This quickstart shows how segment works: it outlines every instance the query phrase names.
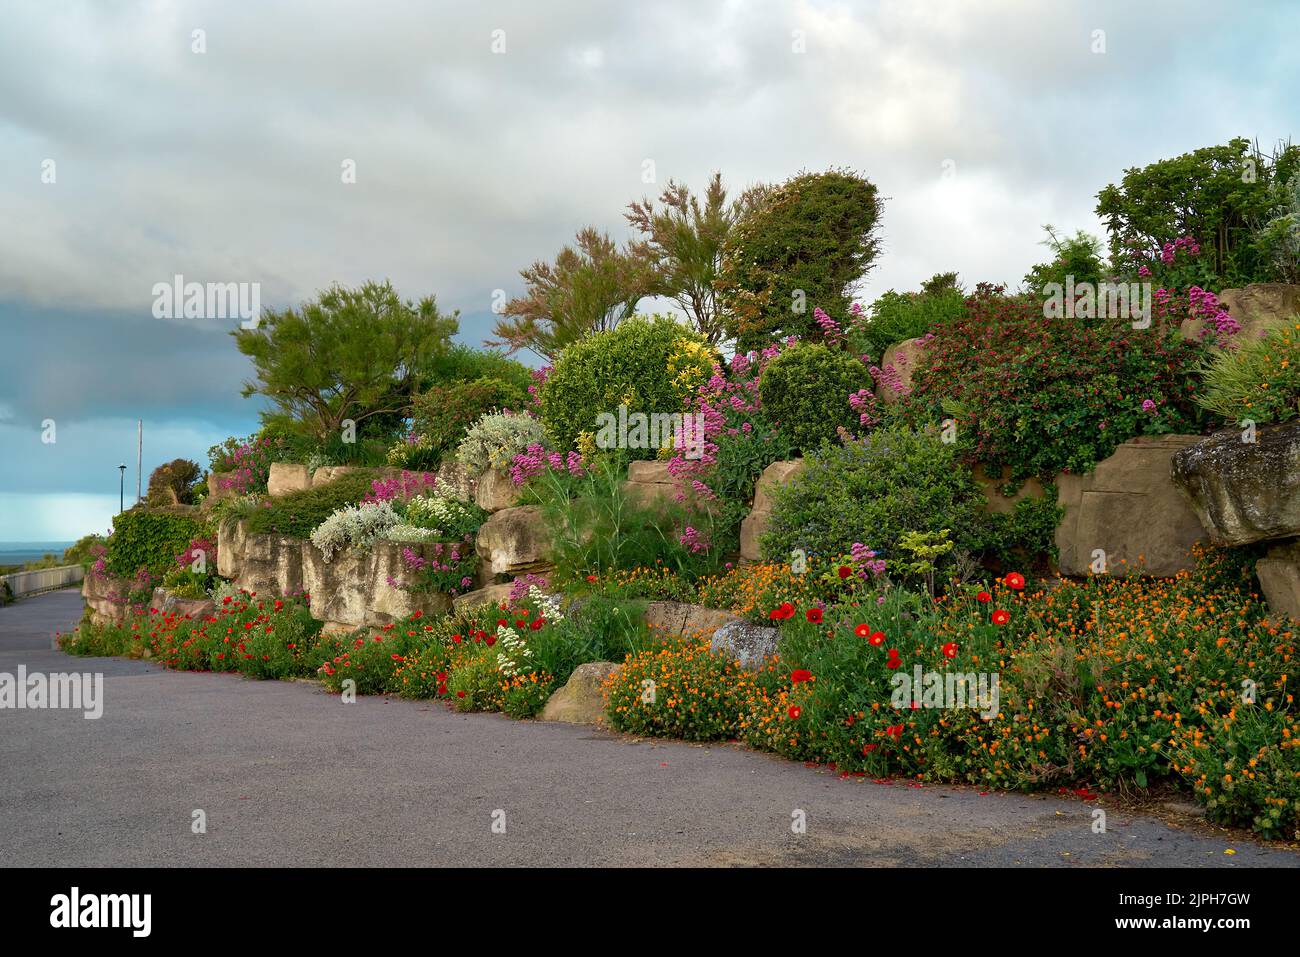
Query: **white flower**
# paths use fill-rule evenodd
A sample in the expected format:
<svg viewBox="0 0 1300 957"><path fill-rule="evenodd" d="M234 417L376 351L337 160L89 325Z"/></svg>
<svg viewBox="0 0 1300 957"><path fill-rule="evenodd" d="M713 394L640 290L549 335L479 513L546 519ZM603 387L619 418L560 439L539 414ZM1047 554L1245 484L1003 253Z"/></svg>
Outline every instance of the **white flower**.
<svg viewBox="0 0 1300 957"><path fill-rule="evenodd" d="M322 552L325 561L329 562L336 551L353 545L363 549L368 548L390 528L401 522L389 502L377 502L343 507L335 511L312 532L311 540Z"/></svg>

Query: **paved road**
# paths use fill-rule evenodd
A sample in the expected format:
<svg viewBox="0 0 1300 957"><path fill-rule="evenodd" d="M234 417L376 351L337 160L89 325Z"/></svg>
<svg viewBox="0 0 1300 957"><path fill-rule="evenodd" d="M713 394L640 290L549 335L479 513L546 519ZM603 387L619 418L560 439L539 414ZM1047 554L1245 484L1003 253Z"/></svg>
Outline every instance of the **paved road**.
<svg viewBox="0 0 1300 957"><path fill-rule="evenodd" d="M1299 866L1300 854L1217 833L1189 818L1172 824L1111 807L1107 834L1092 834L1092 803L848 779L737 747L626 739L589 728L452 713L439 704L366 697L349 706L309 682L258 682L228 675L171 673L141 661L72 658L50 648L53 631L68 629L81 613L80 595L65 590L0 608L0 672L103 672L106 710L98 721L70 711L0 710L0 863L11 865L527 865L1206 866ZM192 812L206 812L207 834L191 833ZM795 809L806 812L807 833L790 832ZM493 811L504 811L505 834L493 834Z"/></svg>

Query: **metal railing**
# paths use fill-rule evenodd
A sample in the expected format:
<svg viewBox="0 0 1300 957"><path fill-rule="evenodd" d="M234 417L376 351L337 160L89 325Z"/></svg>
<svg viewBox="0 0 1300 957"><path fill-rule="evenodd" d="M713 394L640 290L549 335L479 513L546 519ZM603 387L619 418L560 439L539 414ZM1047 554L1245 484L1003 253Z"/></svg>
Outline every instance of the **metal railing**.
<svg viewBox="0 0 1300 957"><path fill-rule="evenodd" d="M15 598L77 584L84 579L85 569L80 564L18 572L0 576L0 582L7 584L11 595Z"/></svg>

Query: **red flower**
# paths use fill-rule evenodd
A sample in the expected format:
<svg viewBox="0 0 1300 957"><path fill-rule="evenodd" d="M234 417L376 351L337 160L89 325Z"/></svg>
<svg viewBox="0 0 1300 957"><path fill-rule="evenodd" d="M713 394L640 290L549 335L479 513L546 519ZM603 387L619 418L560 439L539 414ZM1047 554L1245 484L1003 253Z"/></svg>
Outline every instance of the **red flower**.
<svg viewBox="0 0 1300 957"><path fill-rule="evenodd" d="M902 664L901 660L896 657L890 657L886 663L888 668L892 670L898 669Z"/></svg>
<svg viewBox="0 0 1300 957"><path fill-rule="evenodd" d="M943 645L941 650L944 656L950 659L955 658L958 650L956 643L950 642Z"/></svg>
<svg viewBox="0 0 1300 957"><path fill-rule="evenodd" d="M1007 575L1004 580L1007 586L1015 590L1022 590L1025 584L1025 579L1020 573L1012 572Z"/></svg>
<svg viewBox="0 0 1300 957"><path fill-rule="evenodd" d="M447 676L446 672L438 672L435 679L441 684L446 682Z"/></svg>
<svg viewBox="0 0 1300 957"><path fill-rule="evenodd" d="M879 747L875 744L868 744L863 746L862 751L863 755L868 755Z"/></svg>
<svg viewBox="0 0 1300 957"><path fill-rule="evenodd" d="M817 608L811 608L806 613L807 621L811 623L821 623L823 619L823 613L821 609Z"/></svg>
<svg viewBox="0 0 1300 957"><path fill-rule="evenodd" d="M416 610L413 614L411 618L418 619L422 617L422 610Z"/></svg>
<svg viewBox="0 0 1300 957"><path fill-rule="evenodd" d="M227 596L223 598L222 603L225 604L229 604L232 600L231 596Z"/></svg>
<svg viewBox="0 0 1300 957"><path fill-rule="evenodd" d="M838 573L840 579L846 579L852 575L852 568L848 566L839 566Z"/></svg>
<svg viewBox="0 0 1300 957"><path fill-rule="evenodd" d="M482 640L489 647L493 647L496 641L496 636L489 636Z"/></svg>
<svg viewBox="0 0 1300 957"><path fill-rule="evenodd" d="M992 598L991 594L985 591L980 591L976 597L979 602L984 603L990 602Z"/></svg>
<svg viewBox="0 0 1300 957"><path fill-rule="evenodd" d="M900 739L903 731L903 724L889 726L885 730L885 734L892 737L896 740Z"/></svg>
<svg viewBox="0 0 1300 957"><path fill-rule="evenodd" d="M993 612L991 618L994 624L1001 626L1009 622L1010 618L1010 614L1006 610L998 609Z"/></svg>
<svg viewBox="0 0 1300 957"><path fill-rule="evenodd" d="M858 624L854 630L855 636L862 638L867 638L870 633L870 629L868 625L864 624Z"/></svg>
<svg viewBox="0 0 1300 957"><path fill-rule="evenodd" d="M796 669L791 674L791 680L793 684L796 684L812 680L813 676L809 670L803 669Z"/></svg>
<svg viewBox="0 0 1300 957"><path fill-rule="evenodd" d="M457 692L457 697L460 698L464 698L466 693L462 690L461 690Z"/></svg>
<svg viewBox="0 0 1300 957"><path fill-rule="evenodd" d="M869 642L874 646L878 646L882 645L886 637L882 631L875 631L870 635Z"/></svg>
<svg viewBox="0 0 1300 957"><path fill-rule="evenodd" d="M595 574L586 576L586 581L593 583L597 581L597 576Z"/></svg>
<svg viewBox="0 0 1300 957"><path fill-rule="evenodd" d="M400 655L395 653L391 655L391 659L395 661L402 661L405 659Z"/></svg>
<svg viewBox="0 0 1300 957"><path fill-rule="evenodd" d="M541 629L544 625L546 619L538 617L540 618L534 620L530 625L530 629L535 631Z"/></svg>
<svg viewBox="0 0 1300 957"><path fill-rule="evenodd" d="M437 689L437 694L446 694L448 690L445 683L440 683Z"/></svg>
<svg viewBox="0 0 1300 957"><path fill-rule="evenodd" d="M459 634L454 634L451 639L454 643L459 644L462 640L462 636Z"/></svg>
<svg viewBox="0 0 1300 957"><path fill-rule="evenodd" d="M801 708L798 706L791 706L788 710L789 717L791 720L795 720L799 718L801 713Z"/></svg>

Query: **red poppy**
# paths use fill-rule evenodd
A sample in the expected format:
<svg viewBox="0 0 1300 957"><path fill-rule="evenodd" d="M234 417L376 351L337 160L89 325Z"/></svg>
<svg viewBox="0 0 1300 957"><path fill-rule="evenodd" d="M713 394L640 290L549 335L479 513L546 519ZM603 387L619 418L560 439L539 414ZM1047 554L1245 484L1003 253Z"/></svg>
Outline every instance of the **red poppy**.
<svg viewBox="0 0 1300 957"><path fill-rule="evenodd" d="M793 684L796 684L812 680L813 676L809 670L803 669L796 669L791 674L791 680Z"/></svg>
<svg viewBox="0 0 1300 957"><path fill-rule="evenodd" d="M437 689L437 694L446 694L448 690L445 683L440 683Z"/></svg>
<svg viewBox="0 0 1300 957"><path fill-rule="evenodd" d="M991 618L994 624L1001 626L1009 622L1010 618L1010 614L1006 610L998 609L993 612Z"/></svg>
<svg viewBox="0 0 1300 957"><path fill-rule="evenodd" d="M457 697L460 698L464 698L466 693L462 690L457 692Z"/></svg>
<svg viewBox="0 0 1300 957"><path fill-rule="evenodd" d="M943 645L941 650L945 657L951 659L955 658L957 653L958 648L955 642L950 642Z"/></svg>
<svg viewBox="0 0 1300 957"><path fill-rule="evenodd" d="M587 581L593 583L597 581L597 575L589 575L585 577Z"/></svg>
<svg viewBox="0 0 1300 957"><path fill-rule="evenodd" d="M886 664L889 669L894 670L898 669L902 664L901 659L895 657L891 657L887 660Z"/></svg>
<svg viewBox="0 0 1300 957"><path fill-rule="evenodd" d="M889 726L885 730L885 734L892 737L896 740L900 739L903 731L903 724Z"/></svg>
<svg viewBox="0 0 1300 957"><path fill-rule="evenodd" d="M496 636L489 636L482 640L488 647L492 647L496 642Z"/></svg>
<svg viewBox="0 0 1300 957"><path fill-rule="evenodd" d="M498 619L496 624L500 627L505 627L509 622L505 619Z"/></svg>
<svg viewBox="0 0 1300 957"><path fill-rule="evenodd" d="M788 713L791 720L799 719L801 712L801 708L798 706L792 706L788 709Z"/></svg>
<svg viewBox="0 0 1300 957"><path fill-rule="evenodd" d="M462 636L458 634L453 634L452 639L453 643L459 644L462 640Z"/></svg>
<svg viewBox="0 0 1300 957"><path fill-rule="evenodd" d="M886 637L883 631L875 631L870 635L869 642L874 646L879 646L883 644Z"/></svg>
<svg viewBox="0 0 1300 957"><path fill-rule="evenodd" d="M823 611L819 608L812 608L806 611L806 615L807 621L811 623L821 623L823 619Z"/></svg>
<svg viewBox="0 0 1300 957"><path fill-rule="evenodd" d="M848 566L839 566L838 573L840 579L846 579L852 575L852 568Z"/></svg>
<svg viewBox="0 0 1300 957"><path fill-rule="evenodd" d="M446 682L447 676L446 672L438 672L435 679L441 684Z"/></svg>
<svg viewBox="0 0 1300 957"><path fill-rule="evenodd" d="M545 620L544 618L538 618L533 621L530 625L530 629L535 631L540 629L544 626Z"/></svg>
<svg viewBox="0 0 1300 957"><path fill-rule="evenodd" d="M992 598L991 594L986 591L980 591L976 597L979 602L984 603L990 602Z"/></svg>
<svg viewBox="0 0 1300 957"><path fill-rule="evenodd" d="M868 637L870 633L870 629L868 625L864 624L859 624L854 628L854 632L857 637L864 638Z"/></svg>
<svg viewBox="0 0 1300 957"><path fill-rule="evenodd" d="M515 622L515 627L521 629L525 627L528 623L522 619L517 619Z"/></svg>
<svg viewBox="0 0 1300 957"><path fill-rule="evenodd" d="M422 617L422 610L416 610L412 616L414 619L418 619Z"/></svg>
<svg viewBox="0 0 1300 957"><path fill-rule="evenodd" d="M1025 578L1019 573L1013 572L1006 575L1004 581L1007 586L1015 590L1022 590L1025 584Z"/></svg>
<svg viewBox="0 0 1300 957"><path fill-rule="evenodd" d="M395 653L391 655L391 659L395 661L402 661L405 659L400 655Z"/></svg>
<svg viewBox="0 0 1300 957"><path fill-rule="evenodd" d="M874 744L868 744L863 746L862 753L865 755L869 754L875 750L876 750L878 746Z"/></svg>

